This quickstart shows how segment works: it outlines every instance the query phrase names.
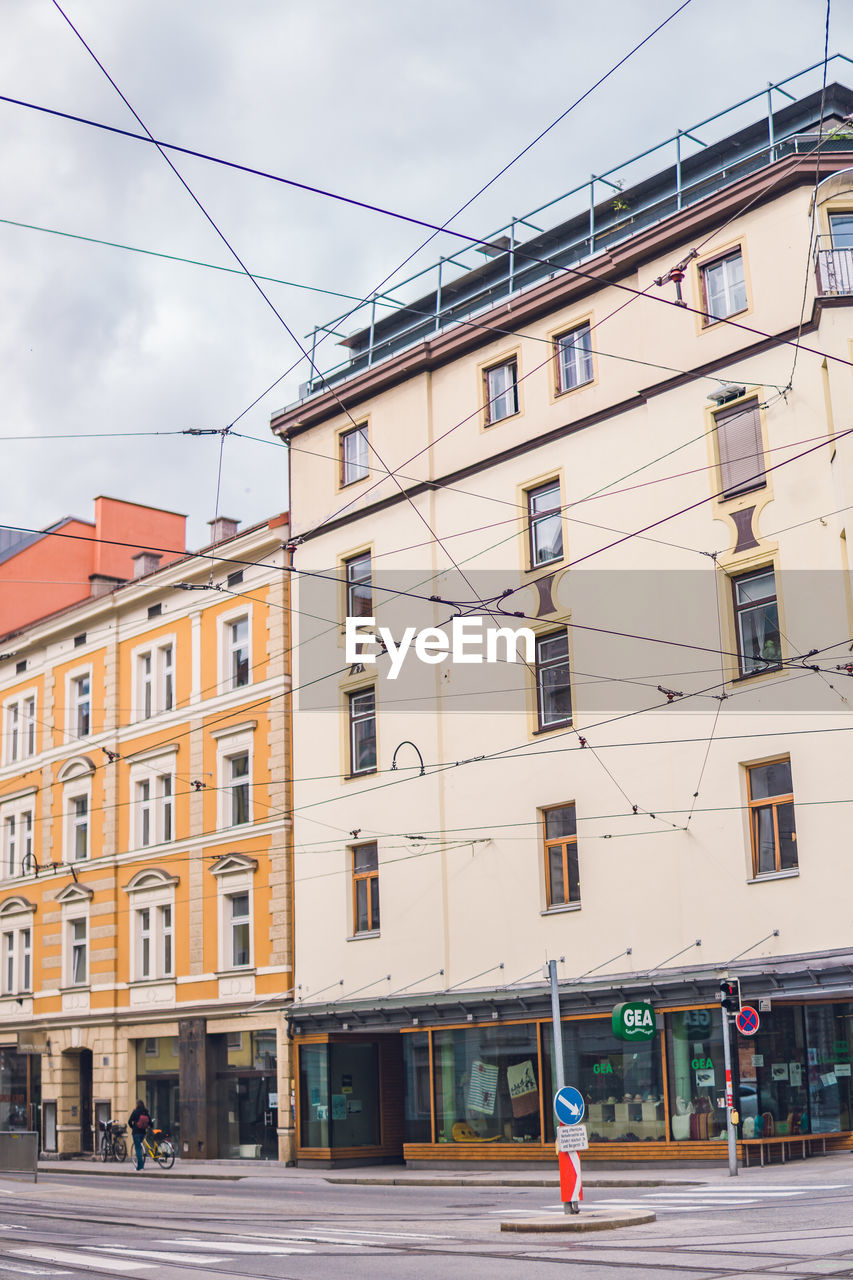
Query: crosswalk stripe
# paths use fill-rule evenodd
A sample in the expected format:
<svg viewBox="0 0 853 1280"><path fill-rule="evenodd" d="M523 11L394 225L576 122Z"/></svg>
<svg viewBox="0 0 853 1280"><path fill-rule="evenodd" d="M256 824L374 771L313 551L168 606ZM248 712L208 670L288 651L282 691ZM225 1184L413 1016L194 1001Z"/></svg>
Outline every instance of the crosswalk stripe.
<svg viewBox="0 0 853 1280"><path fill-rule="evenodd" d="M11 1255L42 1261L95 1267L122 1272L140 1269L150 1269L154 1264L128 1258L106 1258L102 1255L80 1251L71 1252L66 1250L32 1247L8 1250Z"/></svg>
<svg viewBox="0 0 853 1280"><path fill-rule="evenodd" d="M15 1276L28 1275L47 1277L54 1276L68 1276L73 1274L70 1270L33 1266L26 1266L19 1262L13 1264L0 1261L0 1272L12 1272Z"/></svg>
<svg viewBox="0 0 853 1280"><path fill-rule="evenodd" d="M273 1255L287 1255L295 1253L308 1253L312 1251L288 1246L276 1246L265 1242L261 1243L211 1241L187 1240L177 1240L175 1244L192 1244L194 1248L202 1250L219 1251L225 1251L233 1253Z"/></svg>
<svg viewBox="0 0 853 1280"><path fill-rule="evenodd" d="M148 1248L144 1251L146 1258L153 1261L162 1262L192 1263L198 1261L198 1253L181 1253ZM127 1246L119 1246L97 1245L92 1247L99 1252L118 1253L127 1254ZM224 1253L220 1256L205 1255L205 1261L209 1263L228 1261Z"/></svg>

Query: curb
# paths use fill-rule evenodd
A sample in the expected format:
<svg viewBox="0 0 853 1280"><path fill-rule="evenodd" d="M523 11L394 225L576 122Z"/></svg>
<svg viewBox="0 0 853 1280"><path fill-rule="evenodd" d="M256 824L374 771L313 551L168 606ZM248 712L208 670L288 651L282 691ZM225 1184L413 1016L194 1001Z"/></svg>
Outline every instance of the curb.
<svg viewBox="0 0 853 1280"><path fill-rule="evenodd" d="M559 1177L490 1179L478 1176L467 1178L462 1176L450 1177L353 1177L329 1177L324 1179L327 1183L339 1185L390 1186L468 1186L472 1187L557 1188L560 1184ZM702 1182L646 1179L616 1179L604 1181L584 1178L584 1187L601 1189L614 1188L704 1186Z"/></svg>
<svg viewBox="0 0 853 1280"><path fill-rule="evenodd" d="M54 1173L77 1174L85 1176L124 1176L119 1171L119 1166L113 1167L104 1166L80 1167L63 1167L62 1162L51 1162L43 1166L39 1164L38 1169L39 1175ZM157 1169L158 1179L193 1180L204 1180L237 1181L242 1180L241 1175L230 1174L194 1172L188 1173L173 1173ZM127 1166L127 1176L132 1170L132 1166Z"/></svg>
<svg viewBox="0 0 853 1280"><path fill-rule="evenodd" d="M509 1221L500 1223L500 1232L509 1232L534 1234L567 1232L574 1233L601 1231L651 1223L657 1221L655 1212L638 1210L634 1211L626 1210L617 1215L608 1213L605 1209L592 1209L574 1215L546 1220Z"/></svg>

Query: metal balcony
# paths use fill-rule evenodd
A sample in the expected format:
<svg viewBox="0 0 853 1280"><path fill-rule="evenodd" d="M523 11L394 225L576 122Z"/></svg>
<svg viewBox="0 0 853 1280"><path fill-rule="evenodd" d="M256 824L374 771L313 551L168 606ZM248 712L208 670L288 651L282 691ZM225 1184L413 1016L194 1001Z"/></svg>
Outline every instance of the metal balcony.
<svg viewBox="0 0 853 1280"><path fill-rule="evenodd" d="M830 235L817 236L814 255L818 294L822 296L853 296L853 246L847 247L834 245Z"/></svg>

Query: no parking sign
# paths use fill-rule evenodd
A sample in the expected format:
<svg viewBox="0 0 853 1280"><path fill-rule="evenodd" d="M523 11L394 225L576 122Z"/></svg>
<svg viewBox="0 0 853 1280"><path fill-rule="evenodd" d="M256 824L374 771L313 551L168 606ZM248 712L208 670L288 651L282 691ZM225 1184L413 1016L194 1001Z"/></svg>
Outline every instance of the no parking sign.
<svg viewBox="0 0 853 1280"><path fill-rule="evenodd" d="M755 1035L759 1028L759 1015L757 1010L753 1006L743 1005L737 1014L735 1020L736 1027L740 1033L746 1036L750 1036Z"/></svg>

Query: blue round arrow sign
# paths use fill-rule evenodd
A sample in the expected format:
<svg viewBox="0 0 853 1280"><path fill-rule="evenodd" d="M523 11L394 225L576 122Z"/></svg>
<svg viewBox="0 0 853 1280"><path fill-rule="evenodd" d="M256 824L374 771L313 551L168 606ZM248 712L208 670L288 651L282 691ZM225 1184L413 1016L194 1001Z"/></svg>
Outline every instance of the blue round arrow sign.
<svg viewBox="0 0 853 1280"><path fill-rule="evenodd" d="M554 1102L554 1110L556 1117L562 1124L569 1125L580 1123L584 1115L585 1105L582 1094L575 1088L571 1086L564 1086L555 1093Z"/></svg>

